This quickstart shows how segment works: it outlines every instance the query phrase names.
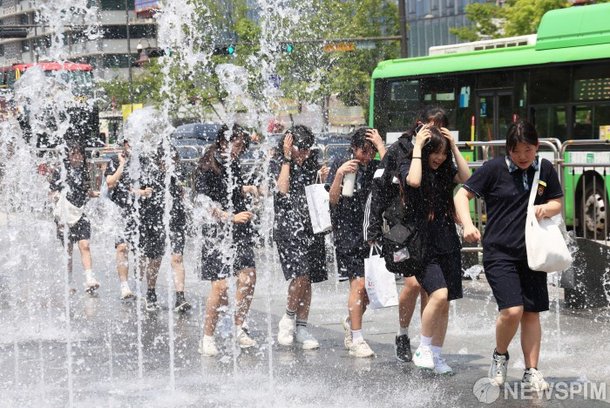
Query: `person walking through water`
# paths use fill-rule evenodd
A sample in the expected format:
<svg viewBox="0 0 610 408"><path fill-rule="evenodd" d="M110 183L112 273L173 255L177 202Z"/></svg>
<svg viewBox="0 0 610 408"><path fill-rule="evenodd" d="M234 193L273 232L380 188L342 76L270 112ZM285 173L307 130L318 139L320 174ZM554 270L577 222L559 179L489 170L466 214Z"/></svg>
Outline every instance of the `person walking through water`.
<svg viewBox="0 0 610 408"><path fill-rule="evenodd" d="M447 129L426 124L417 132L412 152L401 165L401 173L404 184L405 214L405 225L414 225L419 234L422 245L419 259L411 260L418 264L415 275L422 288L427 292L428 300L422 314L420 344L413 356L413 362L418 367L432 370L437 374L453 374L453 370L442 357L442 351L448 324L449 301L462 298L461 262L460 243L456 228L456 217L453 196L454 187L470 178L470 171L451 134ZM412 250L411 257L417 256Z"/></svg>
<svg viewBox="0 0 610 408"><path fill-rule="evenodd" d="M111 160L105 172L106 182L108 187L111 200L118 206L120 211L122 224L122 231L116 238L115 242L116 254L116 267L120 282L120 297L123 301L134 297L134 293L130 289L128 281L129 273L129 263L128 259L129 249L134 250L135 240L137 229L136 217L134 204L135 200L135 196L148 197L152 195L152 188L149 187L141 189L133 187L134 182L131 177L128 170L128 164L131 159L131 149L128 140L123 140L123 147L121 152Z"/></svg>
<svg viewBox="0 0 610 408"><path fill-rule="evenodd" d="M285 133L280 143L279 150L283 155L270 163L270 169L275 181L274 200L275 217L273 235L277 248L280 262L285 279L289 281L286 310L280 321L277 338L280 345L289 347L296 341L302 349L310 350L319 348L319 342L307 329L312 294L311 284L328 280L324 234L313 234L305 192L305 186L315 184L318 172L323 183L328 175L328 167L318 165L316 153L312 152L311 148L315 140L313 133L307 126L296 125Z"/></svg>
<svg viewBox="0 0 610 408"><path fill-rule="evenodd" d="M352 357L371 357L375 354L363 337L362 320L368 304L364 275L364 259L369 256L369 246L364 238L363 223L365 216L365 204L370 192L373 176L379 163L375 158L377 151L381 159L385 154L385 145L376 129L360 128L351 135L350 155L336 158L331 165L327 182L331 212L338 271L341 280L349 279L348 315L343 321L343 325L349 325L349 333L346 329L344 344ZM351 175L352 183L346 182Z"/></svg>
<svg viewBox="0 0 610 408"><path fill-rule="evenodd" d="M234 316L235 338L238 346L243 349L256 346L257 342L251 337L244 326L254 294L256 279L252 222L253 214L247 207L247 194L259 194L256 187L244 184L241 171L240 157L249 146L250 141L249 134L236 123L231 130L225 125L219 130L215 144L208 148L200 162L195 175L195 190L203 204L207 218L204 223L201 273L202 279L211 281L211 290L206 303L204 331L199 347L199 352L205 356L214 356L219 354L214 335L221 311L228 306L228 278L233 274L237 279L235 312Z"/></svg>
<svg viewBox="0 0 610 408"><path fill-rule="evenodd" d="M499 313L496 323L496 343L488 376L501 387L506 381L509 356L508 348L520 326L521 329L521 346L524 358L525 368L522 378L522 384L524 388L540 391L546 390L550 387L538 369L542 332L539 313L549 309L549 299L546 273L531 270L528 266L525 244L525 230L527 210L531 188L537 191L534 205L536 217L540 219L561 213L563 192L556 172L551 162L541 159L537 155L539 145L537 132L532 124L522 121L509 126L506 138L506 155L492 159L479 168L457 193L455 199L456 210L464 228L464 239L468 242L478 242L481 238L481 233L472 223L468 201L476 196L483 199L486 205L487 219L483 241L483 263L485 274L498 305ZM534 175L540 170L538 185L533 185Z"/></svg>
<svg viewBox="0 0 610 408"><path fill-rule="evenodd" d="M92 260L89 241L91 236L91 225L84 212L84 208L90 197L99 197L99 193L92 190L90 184L90 179L84 146L74 143L69 143L66 152L66 157L63 161L63 171L58 169L52 172L49 177L50 191L49 196L55 206L54 213L57 230L57 237L63 244L65 234L68 256L68 267L69 281L72 286L72 275L73 265L72 256L75 242L79 249L85 276L85 291L92 295L100 286L94 275L92 268ZM69 289L74 292L74 288Z"/></svg>
<svg viewBox="0 0 610 408"><path fill-rule="evenodd" d="M396 226L400 226L404 213L404 205L401 194L401 182L400 165L412 153L414 137L424 124L434 125L440 128L448 126L448 119L444 110L439 107L432 106L424 109L418 116L412 127L401 135L397 141L390 146L375 172L371 189L371 195L366 205L365 214L365 238L371 245L382 243L384 259L388 270L404 278L403 285L399 295L398 316L399 324L398 331L395 337L395 357L402 362L409 362L413 359L409 335L409 328L415 309L418 296L420 296L420 311L424 311L427 296L415 276L416 264L398 253L395 259L396 248L384 237L384 222L388 228L387 234ZM344 323L346 334L349 327Z"/></svg>

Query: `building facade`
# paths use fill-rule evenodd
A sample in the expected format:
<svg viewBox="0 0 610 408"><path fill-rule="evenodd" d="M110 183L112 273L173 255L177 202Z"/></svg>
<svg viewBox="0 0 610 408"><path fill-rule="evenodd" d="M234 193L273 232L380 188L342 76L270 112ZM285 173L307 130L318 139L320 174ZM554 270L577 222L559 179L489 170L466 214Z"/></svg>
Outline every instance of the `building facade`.
<svg viewBox="0 0 610 408"><path fill-rule="evenodd" d="M91 0L92 5L98 6L98 18L100 34L98 39L91 40L84 35L83 30L75 27L65 32L64 45L69 60L90 63L96 68L95 75L106 80L116 76L127 77L129 64L138 58L138 48L157 48L157 27L150 13L142 13L144 7L148 10L151 2L144 4L140 1L128 0ZM51 41L51 33L49 28L35 22L36 11L33 0L0 0L0 26L22 26L27 27L28 34L26 38L10 38L0 39L0 67L17 62L29 63L49 59L49 48ZM129 36L126 30L129 26ZM126 3L129 10L126 12Z"/></svg>
<svg viewBox="0 0 610 408"><path fill-rule="evenodd" d="M408 31L408 57L415 57L428 55L428 51L430 47L434 46L454 44L464 42L449 32L450 28L468 26L470 23L466 17L465 9L468 4L489 2L496 3L504 3L496 0L404 0L406 4Z"/></svg>

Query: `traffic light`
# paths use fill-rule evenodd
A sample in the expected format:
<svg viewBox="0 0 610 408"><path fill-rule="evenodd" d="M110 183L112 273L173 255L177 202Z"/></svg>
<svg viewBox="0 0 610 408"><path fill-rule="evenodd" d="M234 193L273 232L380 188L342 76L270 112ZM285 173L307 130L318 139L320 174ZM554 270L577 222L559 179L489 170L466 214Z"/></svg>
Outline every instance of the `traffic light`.
<svg viewBox="0 0 610 408"><path fill-rule="evenodd" d="M281 46L281 50L284 52L289 54L293 52L295 47L293 43L282 43Z"/></svg>
<svg viewBox="0 0 610 408"><path fill-rule="evenodd" d="M0 38L26 38L28 34L27 30L22 28L0 28Z"/></svg>
<svg viewBox="0 0 610 408"><path fill-rule="evenodd" d="M231 44L231 45L215 47L213 51L213 55L234 55L236 51L236 46Z"/></svg>

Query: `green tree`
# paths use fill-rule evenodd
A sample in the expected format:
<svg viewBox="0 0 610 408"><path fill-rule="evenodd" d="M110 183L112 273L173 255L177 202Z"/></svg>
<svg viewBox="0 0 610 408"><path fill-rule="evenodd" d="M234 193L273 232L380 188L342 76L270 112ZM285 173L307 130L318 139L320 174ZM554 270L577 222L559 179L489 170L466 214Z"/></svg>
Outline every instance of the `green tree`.
<svg viewBox="0 0 610 408"><path fill-rule="evenodd" d="M471 25L457 28L450 28L450 32L459 38L466 41L476 41L482 38L496 38L502 36L501 25L501 20L504 16L503 9L492 3L471 3L465 7L467 19L472 23Z"/></svg>

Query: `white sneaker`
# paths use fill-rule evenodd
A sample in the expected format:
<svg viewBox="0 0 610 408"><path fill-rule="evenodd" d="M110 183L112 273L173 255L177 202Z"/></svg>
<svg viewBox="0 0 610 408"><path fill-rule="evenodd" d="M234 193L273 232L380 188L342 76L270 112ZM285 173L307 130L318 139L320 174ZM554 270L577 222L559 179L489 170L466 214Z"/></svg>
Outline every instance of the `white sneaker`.
<svg viewBox="0 0 610 408"><path fill-rule="evenodd" d="M215 341L213 336L208 336L204 335L199 345L198 352L204 356L209 357L218 356L219 352L216 346Z"/></svg>
<svg viewBox="0 0 610 408"><path fill-rule="evenodd" d="M451 367L447 364L444 358L440 356L433 356L434 364L434 372L435 374L444 375L452 375L455 373L454 372Z"/></svg>
<svg viewBox="0 0 610 408"><path fill-rule="evenodd" d="M257 345L257 342L249 336L247 332L246 332L243 328L238 330L236 334L236 341L240 348L249 348Z"/></svg>
<svg viewBox="0 0 610 408"><path fill-rule="evenodd" d="M376 354L374 352L366 342L364 339L362 339L352 343L348 354L354 357L363 358L372 357Z"/></svg>
<svg viewBox="0 0 610 408"><path fill-rule="evenodd" d="M296 320L291 318L284 314L284 315L280 321L278 327L279 328L277 337L279 345L285 346L289 346L293 344L294 340L294 335L296 324Z"/></svg>
<svg viewBox="0 0 610 408"><path fill-rule="evenodd" d="M120 298L121 300L125 300L130 299L135 297L134 293L131 290L128 286L126 287L122 286L121 289L121 293Z"/></svg>
<svg viewBox="0 0 610 408"><path fill-rule="evenodd" d="M92 294L94 291L98 289L100 285L93 275L86 277L85 287L85 291L88 293Z"/></svg>
<svg viewBox="0 0 610 408"><path fill-rule="evenodd" d="M503 355L499 355L494 351L492 358L492 363L489 370L488 377L495 382L498 386L502 386L506 379L507 373L507 369L508 357Z"/></svg>
<svg viewBox="0 0 610 408"><path fill-rule="evenodd" d="M346 350L350 350L352 346L352 338L351 327L349 317L350 316L346 316L342 321L342 325L344 332L344 346Z"/></svg>
<svg viewBox="0 0 610 408"><path fill-rule="evenodd" d="M416 366L420 368L433 369L435 367L432 350L429 346L420 345L416 351L413 356L413 361Z"/></svg>
<svg viewBox="0 0 610 408"><path fill-rule="evenodd" d="M307 350L319 349L319 343L307 329L306 327L297 327L295 339L297 343L302 343L302 349Z"/></svg>
<svg viewBox="0 0 610 408"><path fill-rule="evenodd" d="M535 391L544 391L549 389L549 384L545 380L541 372L534 368L525 369L521 384L523 388Z"/></svg>

